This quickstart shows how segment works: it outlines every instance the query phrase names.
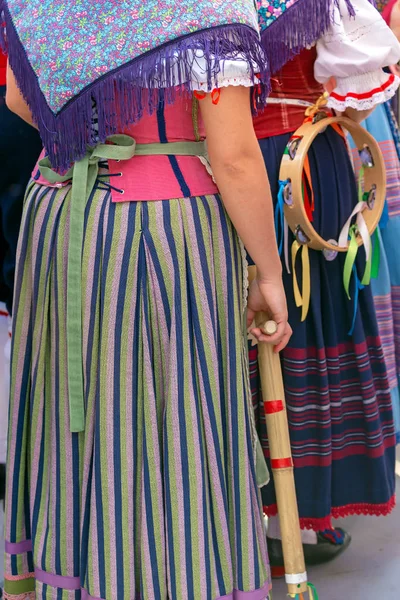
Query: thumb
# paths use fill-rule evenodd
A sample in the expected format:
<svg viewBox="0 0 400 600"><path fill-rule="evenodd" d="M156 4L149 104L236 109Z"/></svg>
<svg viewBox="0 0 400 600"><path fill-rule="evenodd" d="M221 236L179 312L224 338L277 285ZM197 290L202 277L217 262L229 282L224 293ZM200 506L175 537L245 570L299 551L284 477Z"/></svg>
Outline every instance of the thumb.
<svg viewBox="0 0 400 600"><path fill-rule="evenodd" d="M255 311L248 307L247 310L247 328L249 328L252 324L255 318L256 313L255 312Z"/></svg>

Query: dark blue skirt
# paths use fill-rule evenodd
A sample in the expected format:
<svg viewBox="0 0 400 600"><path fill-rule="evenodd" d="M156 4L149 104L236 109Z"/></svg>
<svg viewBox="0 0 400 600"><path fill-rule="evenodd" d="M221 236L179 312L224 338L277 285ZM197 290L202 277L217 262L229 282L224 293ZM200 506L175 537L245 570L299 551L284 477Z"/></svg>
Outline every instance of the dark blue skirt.
<svg viewBox="0 0 400 600"><path fill-rule="evenodd" d="M395 480L395 439L390 394L385 364L378 332L371 289L367 286L359 293L353 334L349 336L354 312L354 280L350 289L353 298L348 301L343 284L344 254L340 254L334 261L328 262L321 252L310 250L311 302L306 322L301 322L301 311L294 305L293 280L284 267L284 280L293 335L289 345L282 354L282 362L300 515L303 526L319 530L330 526L332 517L340 517L352 514L387 514L394 506ZM314 226L324 239L337 239L340 231L357 201L357 191L353 171L343 139L330 128L325 133L318 136L309 153L310 164L315 197ZM280 163L289 134L262 140L260 143L270 180L273 197L277 198ZM254 405L259 432L267 459L269 455L257 364L257 348L249 350ZM263 498L266 514L276 514L275 488L272 483L263 489ZM361 248L356 262L360 277L365 265L365 255ZM297 277L301 283L301 265L297 266Z"/></svg>

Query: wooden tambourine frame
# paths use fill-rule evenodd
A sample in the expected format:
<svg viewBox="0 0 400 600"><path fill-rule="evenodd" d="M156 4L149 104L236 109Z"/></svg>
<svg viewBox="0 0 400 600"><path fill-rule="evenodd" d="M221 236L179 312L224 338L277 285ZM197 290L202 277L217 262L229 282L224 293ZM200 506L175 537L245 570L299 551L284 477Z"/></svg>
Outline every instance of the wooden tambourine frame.
<svg viewBox="0 0 400 600"><path fill-rule="evenodd" d="M285 217L290 228L299 243L307 246L315 250L322 250L336 252L346 252L349 246L341 247L323 239L316 231L309 220L304 206L302 182L305 159L314 139L329 126L336 124L350 133L359 151L363 149L369 150L372 161L371 166L364 165L364 191L369 193L369 200L367 208L362 212L370 235L374 232L380 220L384 206L386 194L386 173L383 157L377 142L366 130L355 122L345 117L331 117L322 112L318 112L298 129L288 143L288 150L285 154L281 163L279 179L283 181L289 180L291 185L291 199L288 188L284 194L285 202L284 211ZM359 246L363 244L361 236L357 234L357 241Z"/></svg>

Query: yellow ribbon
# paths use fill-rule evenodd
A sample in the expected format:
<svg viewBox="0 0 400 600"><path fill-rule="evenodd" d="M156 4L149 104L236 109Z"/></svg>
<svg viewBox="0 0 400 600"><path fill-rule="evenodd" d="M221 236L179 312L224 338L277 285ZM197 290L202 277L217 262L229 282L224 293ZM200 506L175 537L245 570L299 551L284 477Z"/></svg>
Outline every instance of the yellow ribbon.
<svg viewBox="0 0 400 600"><path fill-rule="evenodd" d="M292 261L293 283L294 296L296 305L298 308L302 307L302 311L301 322L305 321L309 310L311 290L309 252L307 245L301 245L295 240L292 245ZM295 265L298 252L301 247L302 249L301 257L302 259L302 294L300 291L297 279Z"/></svg>

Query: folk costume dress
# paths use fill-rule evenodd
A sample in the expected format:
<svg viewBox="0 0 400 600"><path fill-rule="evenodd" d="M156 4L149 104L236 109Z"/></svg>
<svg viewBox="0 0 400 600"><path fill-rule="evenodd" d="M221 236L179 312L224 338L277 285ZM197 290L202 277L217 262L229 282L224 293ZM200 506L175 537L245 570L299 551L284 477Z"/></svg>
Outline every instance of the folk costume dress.
<svg viewBox="0 0 400 600"><path fill-rule="evenodd" d="M259 487L268 480L265 463L257 461L257 438L252 409L245 330L246 266L244 250L228 217L208 169L202 129L193 106L193 92L212 91L215 103L220 89L230 85L254 86L253 103L262 103L269 80L253 0L166 3L138 0L114 3L85 0L76 3L11 0L3 4L10 64L37 123L47 152L27 190L19 244L14 315L6 525L5 595L7 599L198 600L263 600L269 595L270 577Z"/></svg>
<svg viewBox="0 0 400 600"><path fill-rule="evenodd" d="M351 301L347 298L343 283L344 255L339 255L334 261L327 261L321 252L310 250L311 302L306 320L301 322L301 310L295 306L292 273L288 274L283 256L283 269L293 335L282 355L282 362L300 516L302 527L322 531L332 526L331 518L357 514L384 515L391 511L395 502L395 480L394 473L395 435L388 375L378 329L371 290L368 286L357 294L351 283ZM332 108L343 111L346 106L361 107L357 99L369 98L369 103L378 103L390 98L399 85L394 76L385 73L381 68L400 56L398 43L377 12L366 0L357 0L351 4L356 16L351 17L345 3L340 2L331 26L312 49L304 49L280 70L274 71L272 96L277 104L270 104L255 120L255 127L269 175L273 196L278 199L280 163L288 141L304 119L304 106L291 106L290 98L314 103L323 91L322 85L335 75L337 84L330 100ZM358 200L353 168L342 136L330 128L316 139L309 153L310 170L314 193L313 225L325 240L336 239ZM254 407L265 454L268 458L268 447L257 366L257 348L252 346L250 354ZM277 509L273 484L263 489L265 513L275 516ZM358 260L358 268L361 276L365 263L361 250ZM302 274L300 267L296 275L301 282Z"/></svg>

